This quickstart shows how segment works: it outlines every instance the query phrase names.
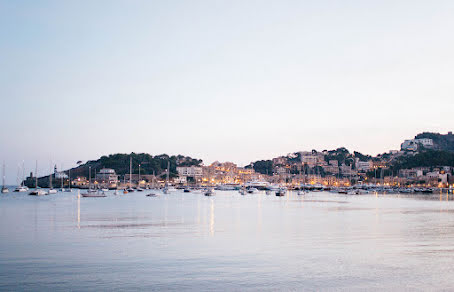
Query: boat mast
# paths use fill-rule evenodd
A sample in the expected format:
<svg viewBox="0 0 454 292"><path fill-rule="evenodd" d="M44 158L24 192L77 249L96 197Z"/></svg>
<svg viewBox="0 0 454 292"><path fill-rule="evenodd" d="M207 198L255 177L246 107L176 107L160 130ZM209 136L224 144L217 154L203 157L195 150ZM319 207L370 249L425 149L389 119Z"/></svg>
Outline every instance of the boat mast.
<svg viewBox="0 0 454 292"><path fill-rule="evenodd" d="M38 173L37 175L38 169L38 163L36 159L35 168L35 189L38 189Z"/></svg>
<svg viewBox="0 0 454 292"><path fill-rule="evenodd" d="M132 155L130 158L130 177L129 184L129 188L131 188L132 182Z"/></svg>
<svg viewBox="0 0 454 292"><path fill-rule="evenodd" d="M89 190L91 190L91 166L89 166Z"/></svg>
<svg viewBox="0 0 454 292"><path fill-rule="evenodd" d="M63 165L61 165L61 172L62 172L60 176L61 176L61 189L63 189L63 172L64 174L63 169Z"/></svg>
<svg viewBox="0 0 454 292"><path fill-rule="evenodd" d="M21 186L23 187L24 186L25 174L24 161L23 159L22 169L22 173L23 171Z"/></svg>
<svg viewBox="0 0 454 292"><path fill-rule="evenodd" d="M169 179L170 165L170 161L168 161L168 164L166 178L166 188L168 185Z"/></svg>
<svg viewBox="0 0 454 292"><path fill-rule="evenodd" d="M70 168L68 172L69 184L68 182L69 186L69 189L71 189L71 181L70 170Z"/></svg>
<svg viewBox="0 0 454 292"><path fill-rule="evenodd" d="M53 189L52 180L52 161L50 164L51 173L50 171L49 180L49 188L52 189Z"/></svg>
<svg viewBox="0 0 454 292"><path fill-rule="evenodd" d="M3 173L2 180L2 189L5 188L5 163L3 160L3 165L2 169Z"/></svg>
<svg viewBox="0 0 454 292"><path fill-rule="evenodd" d="M137 187L140 187L140 169L141 165L139 164L138 178L138 182Z"/></svg>

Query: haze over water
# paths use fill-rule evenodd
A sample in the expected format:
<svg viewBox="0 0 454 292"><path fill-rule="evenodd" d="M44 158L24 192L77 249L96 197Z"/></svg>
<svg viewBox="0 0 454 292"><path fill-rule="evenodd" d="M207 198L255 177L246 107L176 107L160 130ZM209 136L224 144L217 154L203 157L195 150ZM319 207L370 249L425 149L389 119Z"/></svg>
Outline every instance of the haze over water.
<svg viewBox="0 0 454 292"><path fill-rule="evenodd" d="M142 193L114 196L111 192L107 198L79 198L76 192L38 197L17 193L2 195L0 201L0 255L2 262L0 272L0 290L5 291L61 291L71 289L75 291L126 290L187 290L198 291L221 290L313 290L454 290L454 280L450 275L454 258L454 224L452 195L371 195L351 196L321 192L298 196L290 191L285 197L268 196L264 193L242 196L235 192L218 192L215 197L206 197L200 194L179 192L154 198L147 197Z"/></svg>

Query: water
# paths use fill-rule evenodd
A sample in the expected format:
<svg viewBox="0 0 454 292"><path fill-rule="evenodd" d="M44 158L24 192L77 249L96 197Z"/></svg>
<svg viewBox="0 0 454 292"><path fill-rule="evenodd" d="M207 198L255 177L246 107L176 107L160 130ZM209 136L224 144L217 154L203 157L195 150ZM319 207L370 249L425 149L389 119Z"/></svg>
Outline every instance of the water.
<svg viewBox="0 0 454 292"><path fill-rule="evenodd" d="M452 196L444 194L429 196L368 195L350 196L327 193L312 193L302 196L290 192L284 197L268 196L263 193L243 196L235 192L217 192L215 197L206 197L199 193L175 193L154 198L145 196L146 192L115 196L112 192L105 198L79 198L76 192L39 197L29 196L24 193L11 193L0 195L0 291L48 291L153 290L190 291L305 290L309 291L332 290L454 290L454 277L450 274L454 257L454 203Z"/></svg>

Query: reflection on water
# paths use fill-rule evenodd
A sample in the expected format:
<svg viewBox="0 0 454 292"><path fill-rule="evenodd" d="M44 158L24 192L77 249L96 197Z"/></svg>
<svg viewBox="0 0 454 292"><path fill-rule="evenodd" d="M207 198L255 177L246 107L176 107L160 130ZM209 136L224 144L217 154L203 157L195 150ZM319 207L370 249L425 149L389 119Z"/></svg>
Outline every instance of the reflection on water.
<svg viewBox="0 0 454 292"><path fill-rule="evenodd" d="M0 290L101 290L207 290L314 290L454 290L454 283L449 275L454 257L454 203L452 194L412 195L375 194L352 196L319 192L299 196L291 191L284 197L268 196L264 193L242 196L235 192L218 192L213 198L194 193L177 193L150 198L141 193L114 196L110 193L107 198L82 198L75 192L35 198L24 194L9 194L0 196L0 258L2 265L0 272Z"/></svg>

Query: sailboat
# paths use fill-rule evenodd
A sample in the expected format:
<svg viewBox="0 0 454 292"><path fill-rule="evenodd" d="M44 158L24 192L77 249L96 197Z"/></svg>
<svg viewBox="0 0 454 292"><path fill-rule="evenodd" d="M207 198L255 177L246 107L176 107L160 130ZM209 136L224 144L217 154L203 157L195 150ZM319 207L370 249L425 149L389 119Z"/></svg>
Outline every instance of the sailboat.
<svg viewBox="0 0 454 292"><path fill-rule="evenodd" d="M166 173L166 180L165 185L163 189L163 193L165 194L169 194L170 193L169 188L168 182L169 180L169 175L170 165L170 161L168 161L168 165Z"/></svg>
<svg viewBox="0 0 454 292"><path fill-rule="evenodd" d="M49 175L49 187L48 194L56 194L57 192L57 190L53 188L52 182L53 178L53 174L51 172ZM51 164L52 166L52 163Z"/></svg>
<svg viewBox="0 0 454 292"><path fill-rule="evenodd" d="M61 187L60 191L63 192L65 191L63 184L63 171L60 175L61 179ZM62 171L63 169L62 164L61 166Z"/></svg>
<svg viewBox="0 0 454 292"><path fill-rule="evenodd" d="M1 193L8 193L9 191L9 190L5 185L5 177L6 179L5 172L5 164L3 161L3 171L2 182L2 186Z"/></svg>
<svg viewBox="0 0 454 292"><path fill-rule="evenodd" d="M105 193L101 191L101 193L98 189L98 191L94 190L91 189L91 166L89 166L89 187L87 193L81 193L82 197L106 197Z"/></svg>
<svg viewBox="0 0 454 292"><path fill-rule="evenodd" d="M22 176L22 180L20 184L14 191L15 192L25 192L29 190L24 184L24 178L25 174L24 163L23 161L22 170L23 174ZM19 165L18 167L18 178L19 176Z"/></svg>
<svg viewBox="0 0 454 292"><path fill-rule="evenodd" d="M139 168L138 181L137 190L138 192L142 192L143 190L140 186L140 169L141 165L139 163Z"/></svg>
<svg viewBox="0 0 454 292"><path fill-rule="evenodd" d="M71 173L69 168L68 173L68 188L64 191L67 192L72 192L71 185Z"/></svg>
<svg viewBox="0 0 454 292"><path fill-rule="evenodd" d="M126 189L127 192L134 192L134 188L132 188L132 157L130 157L130 171L129 184L129 188Z"/></svg>
<svg viewBox="0 0 454 292"><path fill-rule="evenodd" d="M40 189L38 185L38 163L36 160L35 173L35 189L29 193L29 195L33 195L38 196L47 195L48 193L44 190Z"/></svg>

